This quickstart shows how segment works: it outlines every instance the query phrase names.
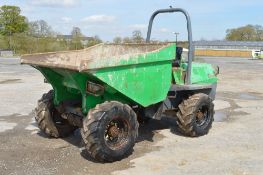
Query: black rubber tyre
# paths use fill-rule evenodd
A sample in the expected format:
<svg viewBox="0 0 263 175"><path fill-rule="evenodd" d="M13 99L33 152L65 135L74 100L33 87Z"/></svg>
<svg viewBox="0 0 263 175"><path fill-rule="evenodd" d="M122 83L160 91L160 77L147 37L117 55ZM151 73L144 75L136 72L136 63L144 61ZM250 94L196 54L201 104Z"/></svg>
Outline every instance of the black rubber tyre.
<svg viewBox="0 0 263 175"><path fill-rule="evenodd" d="M214 105L212 101L212 99L210 99L208 95L200 93L191 96L187 99L183 100L179 106L179 108L177 114L177 123L182 134L187 135L185 136L196 137L206 135L209 131L212 126L212 123L214 119Z"/></svg>
<svg viewBox="0 0 263 175"><path fill-rule="evenodd" d="M47 93L43 94L42 98L38 101L38 105L36 109L35 110L36 115L35 116L36 121L40 130L44 132L48 137L55 137L53 138L65 137L69 136L76 128L68 123L68 121L60 117L59 113L57 111L54 107L53 102L53 90L52 90Z"/></svg>
<svg viewBox="0 0 263 175"><path fill-rule="evenodd" d="M120 160L127 156L131 153L138 135L138 127L139 125L137 121L136 115L130 106L117 102L113 101L111 102L105 102L96 106L95 108L90 110L87 117L83 121L83 127L81 131L82 136L87 150L92 157L98 161L103 162L111 162Z"/></svg>

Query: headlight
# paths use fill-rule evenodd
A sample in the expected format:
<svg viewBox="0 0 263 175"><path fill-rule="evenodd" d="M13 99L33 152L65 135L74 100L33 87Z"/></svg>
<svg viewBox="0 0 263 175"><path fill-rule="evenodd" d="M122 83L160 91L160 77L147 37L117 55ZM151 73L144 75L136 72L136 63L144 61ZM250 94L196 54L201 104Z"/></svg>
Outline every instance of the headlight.
<svg viewBox="0 0 263 175"><path fill-rule="evenodd" d="M95 96L100 96L104 94L104 86L103 86L99 84L94 83L89 81L87 81L86 86L86 92Z"/></svg>

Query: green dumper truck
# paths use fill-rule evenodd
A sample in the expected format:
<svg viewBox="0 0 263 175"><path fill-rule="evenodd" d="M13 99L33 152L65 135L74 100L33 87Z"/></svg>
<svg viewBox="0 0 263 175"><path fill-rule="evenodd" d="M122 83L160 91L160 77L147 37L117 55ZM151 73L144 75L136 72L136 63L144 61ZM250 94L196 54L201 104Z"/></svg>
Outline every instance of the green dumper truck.
<svg viewBox="0 0 263 175"><path fill-rule="evenodd" d="M147 42L142 44L100 44L83 50L27 55L22 56L21 63L31 65L43 74L47 82L51 84L54 89L43 95L36 108L36 120L40 129L48 136L56 138L69 136L76 128L81 128L81 134L87 150L92 157L99 161L108 162L119 160L130 154L138 136L139 121L145 121L149 118L160 120L165 112L171 112L176 120L179 129L184 135L194 137L201 136L207 134L213 122L214 108L213 102L216 90L218 69L213 67L209 64L192 62L193 56L193 49L190 17L185 10L178 8L172 8L155 11L150 20L147 38ZM178 48L175 44L159 43L155 44L150 42L151 30L155 16L161 13L170 13L172 12L181 12L186 16L189 42L188 60L182 61L182 48Z"/></svg>

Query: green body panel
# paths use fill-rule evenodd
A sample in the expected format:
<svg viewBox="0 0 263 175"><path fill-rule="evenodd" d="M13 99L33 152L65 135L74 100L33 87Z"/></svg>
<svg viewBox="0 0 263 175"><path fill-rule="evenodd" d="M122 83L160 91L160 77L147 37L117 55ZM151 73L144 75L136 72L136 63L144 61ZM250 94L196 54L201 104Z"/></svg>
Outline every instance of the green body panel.
<svg viewBox="0 0 263 175"><path fill-rule="evenodd" d="M184 84L185 80L186 70L180 67L175 69L174 68L172 75L173 73L173 76L175 84L182 85Z"/></svg>
<svg viewBox="0 0 263 175"><path fill-rule="evenodd" d="M173 44L156 52L151 52L126 59L120 59L120 62L114 64L119 66L113 67L110 62L106 66L103 62L104 68L100 68L100 63L91 66L99 69L85 70L85 72L81 72L58 68L51 68L40 66L35 66L45 77L52 86L55 92L54 104L57 105L66 100L76 100L81 99L82 103L82 110L85 115L89 110L97 105L106 101L116 100L128 104L138 104L145 107L159 102L165 100L171 84L172 78L172 61L175 57L176 46ZM97 96L92 95L87 93L86 86L87 81L102 85L105 89L104 94Z"/></svg>
<svg viewBox="0 0 263 175"><path fill-rule="evenodd" d="M118 65L122 65L122 66L100 69L94 72L93 75L109 85L121 93L134 101L144 107L157 103L164 100L171 85L172 75L171 73L172 69L172 61L175 57L176 45L170 45L170 47L163 49L158 52L150 53L139 55L135 57L131 57L128 59L122 59Z"/></svg>
<svg viewBox="0 0 263 175"><path fill-rule="evenodd" d="M157 64L151 63L134 66L105 69L97 71L94 75L104 82L106 82L109 86L113 87L118 91L134 101L144 107L157 103L164 100L171 85L172 76L171 72L172 68L171 61L164 61L166 62L161 62Z"/></svg>
<svg viewBox="0 0 263 175"><path fill-rule="evenodd" d="M216 83L218 79L217 78L215 74L215 71L211 64L193 62L192 65L192 71L191 80L192 84L212 84ZM182 63L180 67L180 68L173 70L173 74L174 78L176 84L180 85L184 85L185 83L185 74L187 67L187 63Z"/></svg>

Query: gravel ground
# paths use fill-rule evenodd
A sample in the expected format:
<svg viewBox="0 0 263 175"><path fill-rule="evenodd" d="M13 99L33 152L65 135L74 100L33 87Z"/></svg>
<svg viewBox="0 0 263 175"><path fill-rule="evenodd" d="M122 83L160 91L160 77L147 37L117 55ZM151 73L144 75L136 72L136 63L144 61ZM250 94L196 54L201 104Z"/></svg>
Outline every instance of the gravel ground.
<svg viewBox="0 0 263 175"><path fill-rule="evenodd" d="M132 155L122 161L104 164L93 162L83 148L83 144L78 130L70 137L63 139L48 139L38 129L33 118L33 110L39 97L51 88L49 84L44 84L42 75L31 67L19 64L19 58L0 58L0 170L0 174L38 174L42 175L49 174L112 174L116 175L139 174L200 174L209 175L213 174L246 175L263 175L263 132L261 128L263 124L263 61L240 58L201 58L206 61L220 66L220 71L217 98L215 102L216 113L214 125L208 135L198 138L189 138L181 136L174 131L174 120L168 117L160 121L151 120L147 125L140 126L139 137Z"/></svg>

